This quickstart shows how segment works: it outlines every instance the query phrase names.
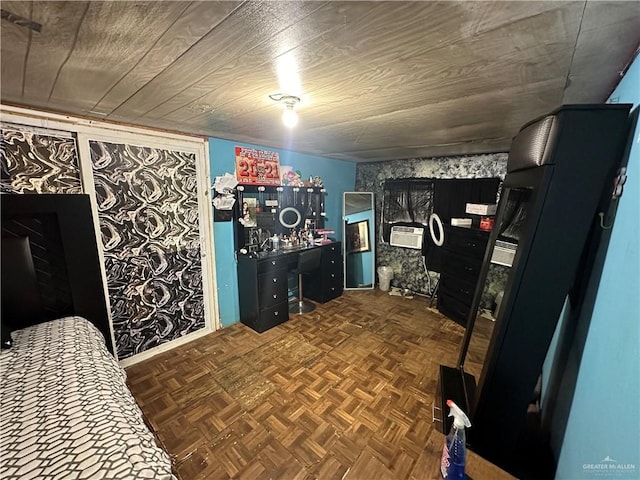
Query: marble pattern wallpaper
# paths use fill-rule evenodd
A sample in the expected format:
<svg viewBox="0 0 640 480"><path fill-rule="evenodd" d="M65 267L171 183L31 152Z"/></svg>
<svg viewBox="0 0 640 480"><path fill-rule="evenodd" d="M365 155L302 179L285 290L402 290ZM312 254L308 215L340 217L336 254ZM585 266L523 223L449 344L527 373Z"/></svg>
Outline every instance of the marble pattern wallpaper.
<svg viewBox="0 0 640 480"><path fill-rule="evenodd" d="M58 136L35 133L2 127L2 141L0 146L1 168L0 189L1 193L82 193L78 156L75 138L62 135Z"/></svg>
<svg viewBox="0 0 640 480"><path fill-rule="evenodd" d="M95 141L89 141L96 194L113 324L119 359L126 358L205 327L204 302L195 156L191 153Z"/></svg>
<svg viewBox="0 0 640 480"><path fill-rule="evenodd" d="M391 246L383 242L381 236L381 218L384 180L411 178L476 178L499 177L503 180L506 174L507 153L487 154L450 157L421 158L357 164L355 191L374 191L376 224L376 266L390 266L395 273L390 285L413 291L418 294L429 295L435 290L439 274L429 271L420 251Z"/></svg>

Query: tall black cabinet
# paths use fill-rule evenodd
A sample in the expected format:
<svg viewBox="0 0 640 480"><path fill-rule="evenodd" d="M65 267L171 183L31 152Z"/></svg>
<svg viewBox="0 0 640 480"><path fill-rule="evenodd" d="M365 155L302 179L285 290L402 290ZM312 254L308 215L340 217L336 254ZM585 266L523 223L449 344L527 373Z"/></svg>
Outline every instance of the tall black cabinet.
<svg viewBox="0 0 640 480"><path fill-rule="evenodd" d="M554 331L568 293L574 284L577 270L587 275L581 263L584 248L599 228L598 214L613 185L613 178L620 165L629 131L629 105L567 105L523 127L512 143L494 228L489 239L467 322L467 328L457 366L441 368L440 399L455 397L469 413L473 425L468 432L469 446L484 457L519 476L530 467L527 450L522 455L522 445L530 434L528 411ZM506 242L516 248L503 299L494 321L477 315L497 241Z"/></svg>

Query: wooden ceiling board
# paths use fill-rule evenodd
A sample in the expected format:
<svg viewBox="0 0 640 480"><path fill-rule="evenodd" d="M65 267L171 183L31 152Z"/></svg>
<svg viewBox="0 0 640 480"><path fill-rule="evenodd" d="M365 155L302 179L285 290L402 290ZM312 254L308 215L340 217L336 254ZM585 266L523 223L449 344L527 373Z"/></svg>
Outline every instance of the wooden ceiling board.
<svg viewBox="0 0 640 480"><path fill-rule="evenodd" d="M72 50L76 41L80 26L89 6L88 2L71 3L67 2L51 2L41 1L34 4L32 20L42 25L41 32L33 34L27 60L24 90L21 100L38 106L47 107L59 74Z"/></svg>
<svg viewBox="0 0 640 480"><path fill-rule="evenodd" d="M284 33L289 41L292 31L307 31L306 38L311 39L298 47L290 41L286 42L300 65L301 75L321 85L330 84L334 78L341 82L360 71L362 64L368 61L381 63L382 51L378 48L369 47L367 60L345 53L344 49L348 42L344 35L353 35L354 25L363 23L363 19L375 18L376 28L389 32L393 30L392 20L396 22L408 41L414 37L415 33L423 31L424 27L420 18L416 19L416 7L426 11L431 3L427 2L412 3L408 6L395 2L355 2L348 4L348 8L334 2L321 9L316 10L312 15L292 26ZM264 72L265 58L256 54L256 48L237 61L246 67L244 75L233 82L233 92L238 92L238 86L247 88L247 94L256 90L273 91L274 78L269 71ZM226 98L231 96L221 86L228 85L228 73L222 71L206 78L201 84L192 86L204 92L213 92L199 99L206 105L216 105L220 108L225 106ZM195 114L187 109L183 116L171 116L175 121L189 121L197 124L199 116L208 117L209 113ZM370 22L361 28L369 37L376 38L379 33ZM250 114L254 110L250 108L244 111L235 109L231 113L225 110L225 114ZM382 45L395 45L403 42L386 37ZM307 65L321 63L323 71L311 70ZM388 56L387 64L398 56L397 47ZM269 42L274 46L283 43L278 39L274 39ZM253 102L249 104L261 108L263 102ZM384 9L384 16L372 14ZM254 62L245 62L246 57L254 58ZM344 26L340 21L350 22ZM348 74L348 69L353 70L353 74ZM239 101L244 95L235 97ZM306 88L305 93L310 93L310 89ZM238 71L232 66L230 70ZM373 66L370 71L375 73ZM258 80L258 85L252 79ZM407 25L411 21L411 26Z"/></svg>
<svg viewBox="0 0 640 480"><path fill-rule="evenodd" d="M207 106L215 105L215 115L221 114L226 117L239 112L228 106L240 104L243 112L266 106L273 107L274 103L268 95L283 91L279 86L279 77L276 65L287 57L288 52L307 35L299 29L287 28L275 36L270 44L264 43L237 57L230 63L185 90L171 100L171 104L181 107L169 112L155 110L148 115L151 119L163 116L182 122L197 123L208 118L211 114ZM301 95L302 93L297 89L286 89L287 93Z"/></svg>
<svg viewBox="0 0 640 480"><path fill-rule="evenodd" d="M318 117L331 116L331 109L324 108L324 113L313 108L309 111L300 110L300 122L303 127L297 135L312 135L321 138L329 131L341 131L343 136L350 130L375 123L383 125L384 130L392 127L396 119L403 123L403 129L412 124L422 125L431 122L449 127L447 119L453 122L473 122L486 115L483 105L490 104L494 109L499 102L503 102L507 110L514 108L513 103L507 94L512 92L522 97L525 87L516 83L506 90L496 88L476 93L469 92L440 101L424 102L407 102L403 108L393 108L387 104L398 105L398 103L391 104L392 98L387 102L383 99L372 98L368 101L359 103L374 106L364 115L358 115L359 112L351 113L351 105L347 102L343 105L337 105L333 110L333 119L329 118L324 121L317 121ZM273 128L279 128L278 119L281 111L268 108L254 111L251 116L245 118L241 115L233 117L239 124L226 126L230 130L244 129L244 133L255 132L263 124L268 122ZM535 98L545 98L546 103L541 106L556 105L561 97L561 93L550 97L545 91L551 86L556 87L553 91L557 91L557 87L564 85L564 78L542 79L530 85L530 89ZM500 119L509 118L508 112L500 112ZM223 129L221 125L214 123L214 127ZM529 101L529 110L535 106ZM371 140L376 141L378 137L374 136ZM375 109L381 105L386 108Z"/></svg>
<svg viewBox="0 0 640 480"><path fill-rule="evenodd" d="M633 57L640 43L640 3L630 2L623 4L612 2L600 2L587 6L579 38L576 46L568 84L565 89L563 101L567 103L579 103L590 97L605 101L618 82L620 76L612 75L606 78L597 74L599 70L614 72L621 72ZM619 46L627 44L626 49ZM628 39L636 40L629 43Z"/></svg>
<svg viewBox="0 0 640 480"><path fill-rule="evenodd" d="M12 101L21 102L24 84L24 72L31 39L32 31L12 23L6 20L2 20L2 28L0 34L1 44L0 57L1 61L0 76L0 87L2 91L2 97ZM9 2L3 1L1 5L2 9L26 19L31 19L31 5L20 2Z"/></svg>
<svg viewBox="0 0 640 480"><path fill-rule="evenodd" d="M372 162L437 157L458 156L508 152L511 142L505 145L505 141L495 141L491 139L482 139L481 141L464 143L444 143L439 145L421 146L415 146L408 150L405 148L399 148L395 146L377 148L371 151L359 150L357 154L368 160L359 160L362 162ZM352 162L355 154L340 152L326 152L328 157Z"/></svg>
<svg viewBox="0 0 640 480"><path fill-rule="evenodd" d="M1 101L126 123L224 138L336 158L362 161L504 151L522 124L567 102L600 102L607 96L640 43L640 2L583 1L561 2L482 1L410 2L285 2L275 1L196 2L3 2L2 8L44 24L40 35L3 20L1 25L2 47ZM268 98L278 92L300 94L299 125L291 132L281 125L281 107ZM299 82L284 92L277 65L293 64Z"/></svg>
<svg viewBox="0 0 640 480"><path fill-rule="evenodd" d="M549 105L557 105L558 88L562 86L564 80L552 80L539 83L536 87L522 96L517 86L512 86L507 92L495 92L489 97L492 113L489 117L483 107L488 99L483 95L451 100L426 107L417 107L408 112L391 113L376 119L368 119L341 125L328 125L321 128L305 129L295 137L311 142L316 139L315 149L328 148L321 143L341 148L357 157L360 150L371 151L373 145L380 144L385 150L392 144L399 148L404 144L408 150L413 145L425 146L431 144L441 144L444 137L449 137L449 143L478 143L483 136L490 139L502 138L505 149L509 145L512 137L525 122L549 111ZM529 113L516 115L511 105L510 96L520 95L529 105ZM349 136L347 144L341 145L339 139ZM356 133L364 130L365 134ZM255 130L260 127L256 123Z"/></svg>
<svg viewBox="0 0 640 480"><path fill-rule="evenodd" d="M222 68L232 69L227 65L234 65L235 58L265 41L269 37L276 34L289 23L296 21L319 6L313 2L302 2L293 8L289 16L284 16L284 21L278 17L285 2L247 2L237 9L221 24L211 31L198 43L115 111L116 115L156 118L160 118L165 113L179 108L170 101L184 90L190 90L194 84Z"/></svg>
<svg viewBox="0 0 640 480"><path fill-rule="evenodd" d="M329 32L335 32L343 27L340 22L343 15L342 9L327 3L310 15L283 30L266 42L246 52L235 60L239 67L232 66L232 74L226 69L216 71L188 89L203 94L184 107L169 113L171 120L196 124L210 117L211 112L198 113L198 105L215 105L218 112L222 112L225 116L245 112L246 110L237 111L226 108L227 104L238 101L246 106L246 97L256 98L258 92L258 105L275 105L268 95L280 92L277 70L277 63L292 58L299 64L303 64L298 54L301 46L312 44L321 36ZM303 94L306 92L286 91L291 94ZM253 99L250 104L249 112L253 104ZM358 6L363 2L355 2ZM322 15L316 14L322 10Z"/></svg>
<svg viewBox="0 0 640 480"><path fill-rule="evenodd" d="M571 47L574 43L579 24L577 15L576 4L572 4L574 16L566 15L575 21L570 26L565 20L561 29L563 37L556 39L551 35L557 28L548 33L539 24L552 24L563 19L564 11L557 9L536 16L534 25L530 25L528 29L546 34L547 42L553 42L554 49L546 48L544 44L529 48L530 40L520 48L517 44L504 42L504 35L514 36L508 30L517 30L521 25L503 23L500 29L494 28L485 32L491 39L482 38L486 35L480 32L481 43L469 38L461 39L459 44L446 46L429 52L429 58L420 57L405 50L403 65L419 64L411 69L412 75L399 75L395 68L362 70L351 56L328 55L323 59L321 71L316 71L315 66L302 69L302 75L316 80L312 83L307 83L306 98L320 97L324 100L322 104L327 113L324 117L318 109L308 113L317 123L342 122L341 113L350 119L383 113L387 105L394 111L398 111L398 104L404 103L404 108L410 108L422 102L441 101L450 98L458 98L461 86L465 83L468 94L485 92L502 87L505 76L513 77L514 82L538 81L553 74L566 77L566 66L571 57ZM264 101L246 102L244 98L239 98L231 109L224 101L217 103L213 95L205 96L207 104L216 105L227 116L254 115L258 109L264 108ZM311 44L295 50L295 56L305 58L304 54L298 56L299 50L308 51L317 56L329 43L323 41L324 45ZM373 50L367 54L371 62L391 64L396 52L383 61L378 50ZM211 113L200 115L187 115L191 118L171 117L177 121L197 124L200 117L209 117ZM554 72L550 65L552 59L562 68L560 72ZM442 66L445 75L434 72L434 63ZM305 113L309 102L305 101L298 109L301 115ZM451 63L460 64L464 70L451 70ZM408 26L404 30L408 38L412 38L414 34ZM338 35L332 43L338 46L344 44ZM497 58L499 65L492 66L487 59ZM560 51L557 45L561 42L565 42L566 50ZM255 76L254 70L250 69L244 77ZM398 14L401 26L408 20ZM487 54L478 51L477 45L482 45ZM260 91L268 91L268 85L262 84ZM316 91L312 85L320 85L322 90ZM338 98L330 94L332 90L340 94ZM533 20L524 17L518 23ZM521 68L513 69L514 63L519 63ZM243 84L252 85L250 81L239 81ZM351 108L356 102L360 108ZM433 86L429 91L425 86ZM214 88L213 82L208 88Z"/></svg>
<svg viewBox="0 0 640 480"><path fill-rule="evenodd" d="M162 35L142 59L115 84L110 90L97 104L93 109L109 114L163 71L197 43L204 36L213 28L220 23L239 5L235 2L193 2L184 4L185 8L180 16Z"/></svg>
<svg viewBox="0 0 640 480"><path fill-rule="evenodd" d="M91 2L78 32L77 39L72 51L59 74L49 102L49 107L65 107L70 101L76 111L89 112L104 95L146 54L157 39L178 17L185 7L178 2Z"/></svg>

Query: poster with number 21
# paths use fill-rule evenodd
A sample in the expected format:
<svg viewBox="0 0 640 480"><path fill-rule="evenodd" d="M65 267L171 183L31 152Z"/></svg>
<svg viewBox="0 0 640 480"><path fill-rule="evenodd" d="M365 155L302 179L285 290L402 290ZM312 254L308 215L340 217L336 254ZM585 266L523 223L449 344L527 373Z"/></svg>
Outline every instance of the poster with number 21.
<svg viewBox="0 0 640 480"><path fill-rule="evenodd" d="M236 170L236 178L239 184L250 185L280 185L279 156L277 152L268 151L252 148L237 146L235 148Z"/></svg>

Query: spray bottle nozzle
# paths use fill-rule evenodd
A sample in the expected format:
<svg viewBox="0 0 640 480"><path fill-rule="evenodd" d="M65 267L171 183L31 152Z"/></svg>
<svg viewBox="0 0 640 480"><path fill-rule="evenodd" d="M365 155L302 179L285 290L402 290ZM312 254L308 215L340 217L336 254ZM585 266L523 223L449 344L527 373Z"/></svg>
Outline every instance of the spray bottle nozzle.
<svg viewBox="0 0 640 480"><path fill-rule="evenodd" d="M451 400L447 400L447 405L450 409L450 412L448 416L454 416L454 426L457 428L467 428L471 426L471 424L468 418L464 412Z"/></svg>

